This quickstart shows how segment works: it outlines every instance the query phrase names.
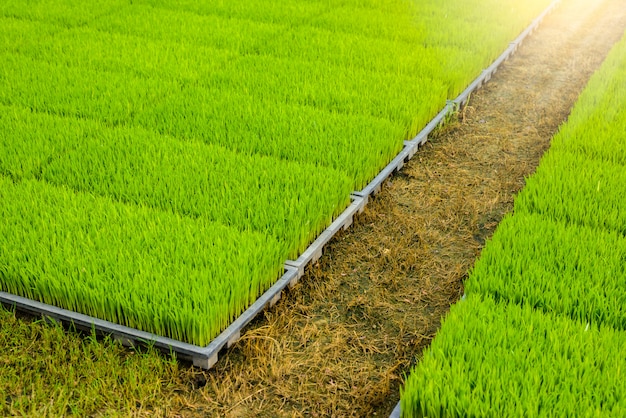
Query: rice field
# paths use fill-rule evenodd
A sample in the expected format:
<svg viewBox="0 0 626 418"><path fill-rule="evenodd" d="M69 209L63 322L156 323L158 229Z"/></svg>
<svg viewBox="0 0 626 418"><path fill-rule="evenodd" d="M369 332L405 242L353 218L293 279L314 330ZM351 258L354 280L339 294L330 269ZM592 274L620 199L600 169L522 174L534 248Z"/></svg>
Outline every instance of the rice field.
<svg viewBox="0 0 626 418"><path fill-rule="evenodd" d="M340 1L293 0L279 4L268 0L216 2L133 0L80 1L74 0L5 1L0 4L0 238L0 290L194 344L206 345L282 274L284 260L296 257L350 202L350 193L365 186L430 119L500 53L517 34L549 3L545 0L524 2L485 0L437 2L433 0Z"/></svg>
<svg viewBox="0 0 626 418"><path fill-rule="evenodd" d="M613 49L600 69L590 80L567 121L553 139L551 148L542 159L538 169L515 200L515 211L502 222L471 273L466 286L466 297L453 308L432 345L408 378L402 392L401 408L404 416L622 416L626 411L626 386L623 379L626 320L626 222L623 211L626 204L624 153L626 149L624 130L626 122L626 40L625 36Z"/></svg>
<svg viewBox="0 0 626 418"><path fill-rule="evenodd" d="M455 416L501 417L506 416L621 416L626 408L626 390L623 373L625 362L623 351L626 345L626 333L605 325L591 325L572 320L553 312L545 314L531 307L506 302L496 303L487 295L473 293L466 299L453 306L441 330L406 383L402 397L402 411L404 416Z"/></svg>

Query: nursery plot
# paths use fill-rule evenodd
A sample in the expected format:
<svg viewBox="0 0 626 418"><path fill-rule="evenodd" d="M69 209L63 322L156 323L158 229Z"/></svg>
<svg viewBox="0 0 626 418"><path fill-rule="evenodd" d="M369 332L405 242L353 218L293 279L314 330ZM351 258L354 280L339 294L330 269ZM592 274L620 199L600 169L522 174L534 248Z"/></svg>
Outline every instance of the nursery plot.
<svg viewBox="0 0 626 418"><path fill-rule="evenodd" d="M382 118L337 113L312 106L281 104L271 97L261 101L245 92L245 88L229 88L228 83L220 83L220 70L210 74L215 81L203 86L188 83L184 80L168 80L130 75L120 67L119 71L103 71L87 66L70 66L33 59L20 55L8 55L4 65L0 63L0 101L9 104L15 104L60 115L92 118L113 126L130 122L182 139L196 139L221 145L245 153L259 153L306 163L310 162L344 171L353 179L352 189L361 189L402 147L402 142L391 138L405 138L404 127Z"/></svg>
<svg viewBox="0 0 626 418"><path fill-rule="evenodd" d="M201 345L205 345L282 273L281 244L269 236L253 232L244 232L209 222L200 217L194 219L137 205L128 205L36 181L26 180L17 183L0 176L0 259L1 289L5 291L125 325Z"/></svg>
<svg viewBox="0 0 626 418"><path fill-rule="evenodd" d="M600 323L620 329L626 329L626 238L614 231L607 231L555 222L538 215L518 213L503 220L493 238L481 253L481 257L474 268L466 285L466 292L492 295L496 299L512 303L528 305L539 310L566 315L582 322Z"/></svg>
<svg viewBox="0 0 626 418"><path fill-rule="evenodd" d="M277 2L270 0L233 1L220 0L209 3L199 2L192 0L176 0L172 1L158 0L139 0L134 3L147 5L157 8L188 11L200 15L213 15L228 19L236 18L248 20L250 22L265 22L291 26L296 26L305 22L319 13L329 10L332 6L328 2L320 1L297 1Z"/></svg>
<svg viewBox="0 0 626 418"><path fill-rule="evenodd" d="M0 16L12 17L37 21L42 21L52 23L61 27L73 27L88 24L97 17L117 11L128 2L124 0L108 0L100 2L96 4L87 4L82 0L31 0L26 3L21 0L4 0L0 5Z"/></svg>
<svg viewBox="0 0 626 418"><path fill-rule="evenodd" d="M302 28L296 27L286 29L263 45L261 54L281 58L291 58L314 62L328 62L335 65L350 68L359 68L371 71L381 71L398 74L409 74L409 72L419 75L423 74L424 69L428 75L440 66L438 62L432 62L433 55L428 52L425 61L420 55L424 50L419 44L412 48L410 44L383 39L371 38L364 37L358 34L348 33L338 37L334 31L324 28L312 27ZM427 68L411 67L421 61L427 62Z"/></svg>
<svg viewBox="0 0 626 418"><path fill-rule="evenodd" d="M108 33L84 27L63 31L52 37L47 37L20 49L20 53L34 60L81 69L106 73L112 71L125 73L140 78L159 78L165 80L178 80L182 82L192 82L202 79L207 86L218 86L227 73L226 69L229 62L235 59L238 55L235 51L197 44L160 39L153 40L119 33ZM128 88L137 88L141 86L129 83Z"/></svg>
<svg viewBox="0 0 626 418"><path fill-rule="evenodd" d="M620 101L613 101L604 105L599 103L592 113L585 115L583 123L573 122L564 126L560 134L554 138L551 147L555 152L568 152L579 155L583 155L589 158L594 158L611 163L626 166L626 89L614 88L614 92L623 92L625 98ZM579 121L584 118L579 118L572 114L573 120ZM626 77L623 78L622 85L626 85Z"/></svg>
<svg viewBox="0 0 626 418"><path fill-rule="evenodd" d="M335 113L366 116L389 121L400 127L405 129L404 138L413 138L422 127L417 121L424 121L441 109L441 103L445 102L447 89L437 75L437 69L429 70L435 60L428 60L429 55L424 48L424 56L418 64L423 70L419 76L399 73L393 83L386 83L390 75L384 71L374 71L358 68L352 68L327 62L323 63L293 58L278 58L271 56L245 56L232 61L233 75L223 81L234 90L248 92L251 96L265 100L274 100L291 104L302 104ZM379 85L388 84L385 93L367 88L372 83Z"/></svg>
<svg viewBox="0 0 626 418"><path fill-rule="evenodd" d="M28 178L35 174L49 159L62 153L81 141L85 135L95 135L102 126L94 122L81 121L71 118L57 117L43 113L37 113L25 108L17 106L0 106L0 174L4 174L14 179Z"/></svg>
<svg viewBox="0 0 626 418"><path fill-rule="evenodd" d="M232 274L236 283L247 270L268 275L250 279L251 291L207 287L207 300L223 300L220 291L234 295L225 314L210 325L201 322L208 311L197 312L194 301L185 317L148 322L149 300L141 298L132 306L105 305L89 292L90 286L73 285L74 293L44 284L35 296L27 287L14 287L15 292L83 312L189 342L204 344L273 282L279 272L277 259L296 258L350 201L350 193L363 187L403 148L403 140L410 138L444 106L448 96L477 74L549 1L534 1L522 10L513 9L511 22L492 19L489 43L469 35L489 12L489 3L467 18L467 14L434 7L433 0L413 4L398 0L329 2L296 0L278 4L269 0L200 2L150 0L90 2L71 0L39 0L25 4L11 0L0 5L0 18L6 29L0 36L0 117L5 124L0 130L0 169L6 189L5 210L13 216L27 203L11 201L19 196L41 196L52 203L35 208L36 219L54 219L62 210L69 212L63 224L69 235L35 220L27 231L33 244L39 232L47 246L24 247L16 259L8 251L0 258L1 280L49 275L62 282L78 262L95 284L105 274L123 281L137 273L111 261L104 267L89 258L97 251L108 251L98 239L110 217L118 234L125 228L145 228L144 211L152 211L168 232L178 222L211 223L206 239L223 234L227 242L204 260L204 264L234 266L226 254L240 234L252 240L233 253L247 260L257 260L255 239L269 241L268 258L223 272L206 269L206 280L212 283ZM157 269L151 289L161 288L161 282L184 282L186 272L160 271L151 241L132 243L150 259L141 274ZM176 237L182 256L170 248L158 249L163 266L196 265L185 258L195 250ZM88 223L69 201L94 209L94 223ZM467 33L450 29L442 38L433 28L463 28ZM77 303L83 290L93 310ZM122 249L122 238L109 238L113 247ZM16 230L7 225L7 236L16 237ZM128 211L129 221L115 215ZM139 316L127 314L134 308Z"/></svg>
<svg viewBox="0 0 626 418"><path fill-rule="evenodd" d="M404 18L398 19L401 23L408 17L412 18L411 30L405 30L391 19L393 6L389 5L377 7L370 3L369 8L355 7L354 1L345 6L356 12L345 24L336 17L341 10L333 10L313 20L309 29L291 28L264 46L262 52L281 57L294 57L316 61L322 56L331 62L351 68L364 68L368 70L387 71L394 74L429 75L432 69L446 84L448 97L453 97L462 91L481 70L500 53L549 2L541 0L526 2L523 6L497 1L476 1L463 4L463 14L459 13L459 5L450 2L444 3L426 0L413 3L410 13L404 12ZM380 35L375 37L360 25L353 23L360 16L374 16L377 25L369 25L369 30ZM450 30L431 30L442 25ZM340 37L336 36L337 30L345 33Z"/></svg>
<svg viewBox="0 0 626 418"><path fill-rule="evenodd" d="M626 205L626 171L623 166L600 160L592 159L582 154L575 154L564 152L549 151L543 159L535 174L528 180L526 186L515 200L515 212L541 213L548 218L598 228L608 228L626 235L626 214L623 209Z"/></svg>
<svg viewBox="0 0 626 418"><path fill-rule="evenodd" d="M0 17L0 28L3 28L0 32L0 51L19 53L31 48L37 45L47 39L52 35L62 30L61 28L50 23L25 20L9 17Z"/></svg>
<svg viewBox="0 0 626 418"><path fill-rule="evenodd" d="M143 204L169 212L175 212L195 218L202 217L243 230L260 231L279 240L283 259L297 256L348 204L352 183L345 175L335 170L255 155L247 156L218 147L191 141L183 142L138 128L120 128L116 129L101 129L98 134L85 138L66 154L54 159L42 169L41 179L61 185L66 184L79 190L113 197L118 200Z"/></svg>
<svg viewBox="0 0 626 418"><path fill-rule="evenodd" d="M622 353L626 347L626 333L604 326L591 325L552 314L546 314L512 304L498 304L487 298L472 295L452 308L440 331L407 381L401 402L404 416L578 416L621 416L626 410L626 386L624 376L626 360Z"/></svg>
<svg viewBox="0 0 626 418"><path fill-rule="evenodd" d="M37 60L19 54L0 54L0 103L7 105L18 105L38 111L73 117L96 119L113 125L127 123L136 115L152 108L177 86L177 82L154 78L144 78L132 75L122 71L99 71L87 68L70 66Z"/></svg>
<svg viewBox="0 0 626 418"><path fill-rule="evenodd" d="M282 104L267 100L256 99L248 94L233 90L231 94L226 95L200 87L188 86L137 117L138 123L145 127L150 127L160 133L183 139L195 139L223 146L245 154L258 153L289 160L329 167L345 172L351 178L353 190L361 188L378 173L395 154L402 149L402 142L389 141L389 135L402 138L403 128L386 120L359 115L353 116L324 110L311 106Z"/></svg>
<svg viewBox="0 0 626 418"><path fill-rule="evenodd" d="M183 45L193 45L231 50L240 54L257 53L264 43L284 30L284 26L280 24L257 22L244 19L238 19L234 16L222 17L212 15L204 16L178 9L174 10L144 6L136 3L123 9L118 13L107 15L93 22L89 27L95 29L108 32L135 36L148 40L158 40L179 43ZM232 2L244 4L244 2Z"/></svg>
<svg viewBox="0 0 626 418"><path fill-rule="evenodd" d="M359 3L357 8L353 2L344 2L343 6L339 4L322 14L310 18L306 24L316 28L325 29L337 33L358 34L363 37L407 43L414 46L421 45L427 37L427 31L418 29L424 27L420 23L425 17L420 15L414 10L408 12L404 9L399 9L379 3L366 5L364 1ZM418 30L397 30L401 28L414 27L417 25ZM375 21L377 25L371 25Z"/></svg>

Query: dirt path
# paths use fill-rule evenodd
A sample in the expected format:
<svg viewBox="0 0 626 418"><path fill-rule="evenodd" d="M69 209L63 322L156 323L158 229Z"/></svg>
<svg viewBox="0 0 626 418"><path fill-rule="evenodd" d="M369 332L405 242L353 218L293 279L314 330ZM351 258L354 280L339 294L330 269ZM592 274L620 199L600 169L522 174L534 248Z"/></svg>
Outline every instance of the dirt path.
<svg viewBox="0 0 626 418"><path fill-rule="evenodd" d="M626 7L618 0L566 0L481 91L474 95L458 119L436 135L397 176L390 180L351 229L333 241L320 261L287 297L255 324L210 373L193 372L196 385L203 387L181 396L183 416L207 415L241 417L272 416L387 416L399 398L398 390L403 375L435 335L442 317L463 292L462 283L484 243L505 213L511 210L514 196L524 184L524 178L533 172L550 139L565 118L588 79L626 27Z"/></svg>

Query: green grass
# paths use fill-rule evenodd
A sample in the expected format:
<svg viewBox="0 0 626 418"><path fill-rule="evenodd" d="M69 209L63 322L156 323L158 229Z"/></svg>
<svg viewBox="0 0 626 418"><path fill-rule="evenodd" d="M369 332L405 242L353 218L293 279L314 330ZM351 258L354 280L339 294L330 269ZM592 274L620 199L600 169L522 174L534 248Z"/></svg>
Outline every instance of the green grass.
<svg viewBox="0 0 626 418"><path fill-rule="evenodd" d="M91 416L118 416L141 415L164 416L170 414L177 398L171 393L181 386L180 378L184 370L173 357L168 360L151 349L141 351L129 350L108 338L98 339L92 335L86 337L70 332L58 325L52 326L44 323L24 321L0 306L0 346L4 348L0 352L0 416L28 416L47 417L70 416L80 417Z"/></svg>
<svg viewBox="0 0 626 418"><path fill-rule="evenodd" d="M276 279L286 258L295 258L349 204L351 191L363 188L452 96L461 91L548 4L548 0L533 0L522 6L512 1L453 1L443 7L434 0L339 1L295 0L278 3L269 0L200 2L192 1L124 0L88 1L64 0L8 1L0 3L0 176L2 251L0 255L0 289L116 322L201 345L207 343Z"/></svg>

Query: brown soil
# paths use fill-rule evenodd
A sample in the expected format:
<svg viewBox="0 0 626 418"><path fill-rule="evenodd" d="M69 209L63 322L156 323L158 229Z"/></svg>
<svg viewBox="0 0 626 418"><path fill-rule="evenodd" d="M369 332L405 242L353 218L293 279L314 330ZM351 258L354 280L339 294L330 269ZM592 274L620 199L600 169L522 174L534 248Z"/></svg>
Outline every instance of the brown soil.
<svg viewBox="0 0 626 418"><path fill-rule="evenodd" d="M553 135L566 118L581 89L626 28L626 8L621 1L566 0L480 92L476 93L457 118L437 133L403 170L389 181L349 231L335 238L298 286L254 324L211 372L192 372L203 387L183 396L187 406L180 414L239 417L274 416L388 416L398 399L401 380L438 330L441 318L463 293L463 282L486 240L491 235L504 214L511 210L514 196L524 184L524 178L533 172Z"/></svg>

